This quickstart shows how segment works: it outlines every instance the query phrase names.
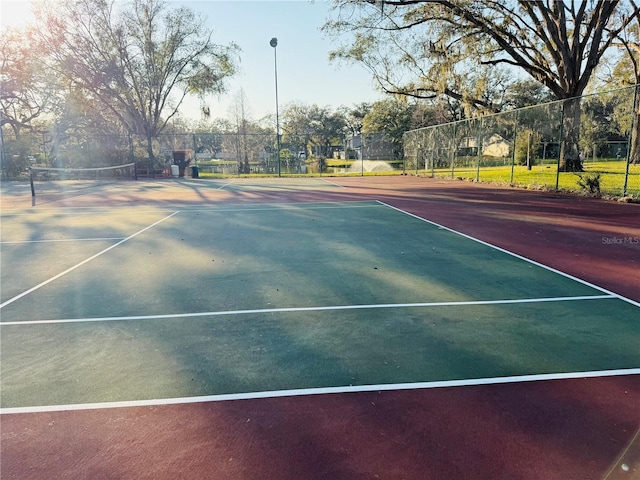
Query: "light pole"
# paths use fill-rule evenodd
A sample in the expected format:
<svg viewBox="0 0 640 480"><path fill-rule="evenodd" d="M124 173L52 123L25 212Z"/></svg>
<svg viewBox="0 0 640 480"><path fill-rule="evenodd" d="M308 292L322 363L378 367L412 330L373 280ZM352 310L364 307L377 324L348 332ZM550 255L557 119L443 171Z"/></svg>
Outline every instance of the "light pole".
<svg viewBox="0 0 640 480"><path fill-rule="evenodd" d="M276 111L276 126L277 148L278 176L279 178L281 175L280 143L279 122L279 105L278 98L277 65L277 38L273 37L270 41L270 45L274 50L274 60L275 82L275 89Z"/></svg>

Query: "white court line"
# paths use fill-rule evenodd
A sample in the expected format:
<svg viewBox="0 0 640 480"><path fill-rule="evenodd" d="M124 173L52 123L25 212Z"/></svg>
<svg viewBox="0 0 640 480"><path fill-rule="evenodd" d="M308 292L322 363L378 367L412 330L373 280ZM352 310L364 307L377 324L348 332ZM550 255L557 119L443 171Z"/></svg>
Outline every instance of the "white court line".
<svg viewBox="0 0 640 480"><path fill-rule="evenodd" d="M0 305L0 309L14 302L52 282L73 271L111 250L121 245L129 240L154 227L177 214L178 210L171 214L127 237L79 263L56 275L48 279L20 294L15 296L1 304Z"/></svg>
<svg viewBox="0 0 640 480"><path fill-rule="evenodd" d="M195 207L187 205L163 206L156 209L138 209L134 210L129 206L118 206L106 208L102 207L61 207L57 209L39 209L37 214L52 214L69 216L84 215L93 215L97 212L112 213L125 210L128 216L133 212L137 215L152 213L163 213L178 210L183 213L209 211L214 212L236 212L284 209L302 209L306 210L338 208L362 208L379 207L381 203L374 200L348 200L337 202L308 202L257 204L231 204L227 207L221 207L217 205ZM27 216L32 217L35 213L8 213L0 212L0 219L6 217L18 217ZM230 183L222 186L233 185Z"/></svg>
<svg viewBox="0 0 640 480"><path fill-rule="evenodd" d="M378 208L380 205L375 201L358 201L334 202L302 203L282 203L266 204L263 206L257 206L260 204L252 204L249 206L239 204L234 207L225 208L215 207L186 207L181 209L181 213L185 214L193 212L209 212L213 213L226 212L240 212L238 213L257 211L303 210L339 209L350 208L370 208L374 207Z"/></svg>
<svg viewBox="0 0 640 480"><path fill-rule="evenodd" d="M471 240L519 259L570 279L577 282L595 289L629 303L640 308L640 303L613 292L584 280L530 259L479 239L445 226L406 211L394 206L381 201L376 201L382 205L442 229Z"/></svg>
<svg viewBox="0 0 640 480"><path fill-rule="evenodd" d="M107 214L116 213L120 211L128 210L130 216L134 211L136 215L141 215L149 213L156 213L174 211L177 207L172 208L168 205L156 208L147 206L143 207L120 206L100 207L92 206L78 207L80 206L69 207L62 206L55 208L50 208L44 207L40 208L36 211L20 212L0 212L0 218L23 217L23 216L32 217L42 215L70 216L85 215L94 215L97 213L103 213Z"/></svg>
<svg viewBox="0 0 640 480"><path fill-rule="evenodd" d="M121 408L142 407L228 401L318 395L410 390L415 390L505 384L542 381L593 378L634 375L640 374L640 368L611 370L528 375L488 378L393 384L363 385L313 388L227 394L142 400L56 405L19 407L0 408L0 415L52 412Z"/></svg>
<svg viewBox="0 0 640 480"><path fill-rule="evenodd" d="M222 189L228 186L235 186L237 185L241 187L248 185L240 181L231 181L216 188L218 189ZM254 183L255 179L251 179L251 181L248 186L268 187L271 186L282 186L275 183ZM344 186L336 183L332 182L325 178L316 178L320 181L317 183L327 183L330 185L341 188L345 188ZM303 185L307 182L303 178L302 182L293 184L294 186ZM300 191L305 191L304 189Z"/></svg>
<svg viewBox="0 0 640 480"><path fill-rule="evenodd" d="M20 244L43 243L71 242L94 241L108 241L123 240L125 237L105 237L103 238L83 238L61 239L55 239L35 240L13 241L0 241L0 244Z"/></svg>
<svg viewBox="0 0 640 480"><path fill-rule="evenodd" d="M67 319L0 322L0 326L36 325L49 324L80 323L118 321L132 321L162 319L189 318L252 314L303 312L318 312L325 311L370 309L432 307L493 305L554 302L611 299L617 299L616 295L593 295L585 296L519 299L497 300L434 302L391 304L351 305L308 307L293 307L224 311L166 314L132 316Z"/></svg>
<svg viewBox="0 0 640 480"><path fill-rule="evenodd" d="M327 180L329 179L322 178L321 180L324 182L342 189L346 188L345 186L338 184L332 181Z"/></svg>

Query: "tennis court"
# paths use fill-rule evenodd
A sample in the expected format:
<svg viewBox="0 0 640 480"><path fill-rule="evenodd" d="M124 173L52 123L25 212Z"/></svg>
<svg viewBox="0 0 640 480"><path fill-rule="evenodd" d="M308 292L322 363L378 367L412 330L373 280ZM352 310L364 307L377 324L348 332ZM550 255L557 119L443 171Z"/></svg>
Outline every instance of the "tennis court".
<svg viewBox="0 0 640 480"><path fill-rule="evenodd" d="M275 478L636 478L640 469L637 435L640 424L640 303L627 292L640 291L637 205L610 204L607 217L589 219L563 199L557 212L525 212L532 204L515 191L506 205L523 201L519 215L494 215L502 230L489 223L462 228L454 223L488 213L500 203L505 191L470 185L471 196L444 197L460 184L422 179L253 179L129 182L27 209L22 192L3 202L0 310L2 317L2 478ZM558 217L577 218L598 237L583 237L583 245L560 245L553 240L567 226ZM627 263L625 289L606 279L618 262ZM583 257L573 271L564 267L570 252ZM618 238L605 227L628 243L608 246L602 238ZM536 254L533 244L554 246ZM518 241L528 254L508 247ZM556 233L538 229L545 221ZM476 208L458 212L465 201ZM515 232L509 220L523 226Z"/></svg>

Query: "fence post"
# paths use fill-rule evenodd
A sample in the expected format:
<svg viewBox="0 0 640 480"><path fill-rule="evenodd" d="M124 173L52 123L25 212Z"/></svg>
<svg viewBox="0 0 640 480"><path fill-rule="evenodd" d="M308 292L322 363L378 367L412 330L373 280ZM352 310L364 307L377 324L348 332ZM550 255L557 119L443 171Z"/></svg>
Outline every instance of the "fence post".
<svg viewBox="0 0 640 480"><path fill-rule="evenodd" d="M514 122L513 135L513 142L511 152L511 162L510 181L510 185L513 185L514 181L515 157L516 153L517 141L518 122L519 112L516 112L516 117Z"/></svg>
<svg viewBox="0 0 640 480"><path fill-rule="evenodd" d="M30 166L29 169L29 177L31 194L32 202L32 206L36 205L35 197L35 193L33 175L33 170Z"/></svg>
<svg viewBox="0 0 640 480"><path fill-rule="evenodd" d="M484 117L482 117L480 121L481 123L480 128L480 132L477 139L478 150L477 151L477 161L476 182L479 182L480 178L480 165L482 156L483 142L482 142L484 130Z"/></svg>
<svg viewBox="0 0 640 480"><path fill-rule="evenodd" d="M629 137L628 141L627 150L624 181L622 196L626 197L628 185L629 172L631 156L631 150L633 146L634 134L635 125L637 121L637 112L638 90L638 85L636 85L634 89L633 101L632 108L632 117L631 121Z"/></svg>
<svg viewBox="0 0 640 480"><path fill-rule="evenodd" d="M365 140L366 134L362 132L361 139L361 176L364 176L364 167L365 147Z"/></svg>
<svg viewBox="0 0 640 480"><path fill-rule="evenodd" d="M133 142L132 134L129 131L128 134L128 142L129 150L130 162L135 162L135 156Z"/></svg>
<svg viewBox="0 0 640 480"><path fill-rule="evenodd" d="M561 104L560 129L558 140L558 156L557 161L555 190L557 191L559 189L559 185L560 167L562 155L564 148L564 138L563 140L564 132L564 99Z"/></svg>
<svg viewBox="0 0 640 480"><path fill-rule="evenodd" d="M7 163L4 142L4 138L2 128L0 125L0 160L1 178L4 182L4 180L8 180Z"/></svg>
<svg viewBox="0 0 640 480"><path fill-rule="evenodd" d="M454 179L455 177L455 164L457 153L457 151L459 143L457 139L457 124L454 124L453 129L452 149L451 156L451 178Z"/></svg>

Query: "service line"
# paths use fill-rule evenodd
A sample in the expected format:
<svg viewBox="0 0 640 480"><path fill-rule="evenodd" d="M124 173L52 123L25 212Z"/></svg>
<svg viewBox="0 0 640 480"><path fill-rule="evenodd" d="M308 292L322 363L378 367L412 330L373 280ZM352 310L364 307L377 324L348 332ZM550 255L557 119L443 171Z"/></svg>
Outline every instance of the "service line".
<svg viewBox="0 0 640 480"><path fill-rule="evenodd" d="M51 324L80 323L118 321L132 321L168 319L256 314L310 312L337 311L371 309L443 307L458 306L472 306L535 303L596 300L611 299L619 299L614 293L606 295L597 295L562 297L545 297L537 298L467 301L428 302L412 303L388 304L345 305L306 307L293 307L220 311L147 315L110 317L96 317L69 319L61 319L14 321L1 322L0 326L21 326Z"/></svg>
<svg viewBox="0 0 640 480"><path fill-rule="evenodd" d="M68 242L96 241L110 241L123 240L123 237L106 237L102 238L79 238L57 239L29 240L17 241L0 241L0 244L4 244L8 245L15 244L49 243Z"/></svg>

